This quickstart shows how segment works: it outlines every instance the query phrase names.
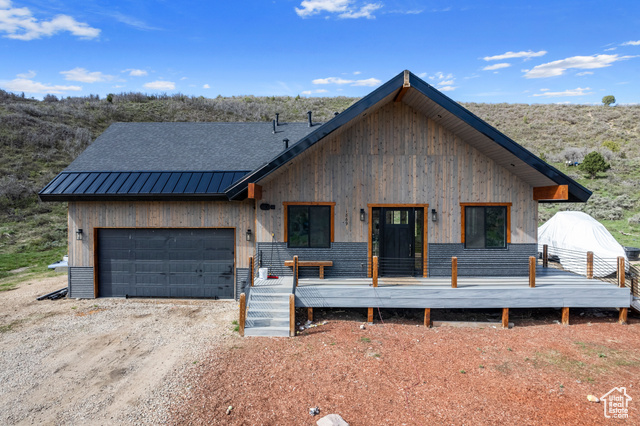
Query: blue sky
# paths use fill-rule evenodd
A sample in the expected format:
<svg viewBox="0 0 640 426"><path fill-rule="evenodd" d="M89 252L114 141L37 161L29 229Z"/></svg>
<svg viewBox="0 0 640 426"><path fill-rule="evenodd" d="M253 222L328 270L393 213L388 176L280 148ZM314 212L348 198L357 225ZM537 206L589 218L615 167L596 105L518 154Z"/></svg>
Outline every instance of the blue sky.
<svg viewBox="0 0 640 426"><path fill-rule="evenodd" d="M364 0L184 1L0 0L0 88L41 99L47 93L66 96L128 92L173 93L210 97L240 95L363 96L406 68L460 102L557 103L599 104L604 95L614 95L619 104L640 104L640 0L468 1Z"/></svg>

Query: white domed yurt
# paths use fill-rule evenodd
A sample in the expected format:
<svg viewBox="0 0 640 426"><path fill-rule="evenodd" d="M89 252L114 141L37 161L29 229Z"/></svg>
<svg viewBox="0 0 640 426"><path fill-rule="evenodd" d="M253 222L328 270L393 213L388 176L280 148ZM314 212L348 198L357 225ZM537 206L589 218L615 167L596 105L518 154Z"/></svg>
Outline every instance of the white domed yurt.
<svg viewBox="0 0 640 426"><path fill-rule="evenodd" d="M625 265L628 270L628 260L624 249L601 223L585 213L576 211L563 211L557 213L538 229L538 244L540 253L544 244L548 245L548 257L557 256L564 269L581 275L586 275L587 260L586 253L590 251L594 253L594 277L604 277L617 272L617 259L620 255L625 258Z"/></svg>

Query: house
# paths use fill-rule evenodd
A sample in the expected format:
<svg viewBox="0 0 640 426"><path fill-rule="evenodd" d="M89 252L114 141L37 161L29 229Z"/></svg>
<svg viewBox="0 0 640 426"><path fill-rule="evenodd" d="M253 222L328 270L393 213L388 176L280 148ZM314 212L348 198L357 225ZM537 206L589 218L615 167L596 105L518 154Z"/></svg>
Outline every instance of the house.
<svg viewBox="0 0 640 426"><path fill-rule="evenodd" d="M380 277L450 277L452 257L458 258L458 276L512 277L529 275L529 257L537 255L538 202L586 202L591 192L530 152L410 72L405 70L324 124L306 123L161 123L117 123L108 128L95 142L38 194L43 201L67 201L69 206L69 284L71 297L135 296L234 298L250 286L251 266L262 265L281 277L293 274L283 263L296 255L302 260L323 260L333 265L325 268L326 281L372 277L372 259L377 256ZM318 293L296 294L296 306L335 306L338 302L327 301L332 287L326 286ZM317 275L318 271L301 267L301 278ZM600 303L622 303L623 296L605 301L593 292Z"/></svg>

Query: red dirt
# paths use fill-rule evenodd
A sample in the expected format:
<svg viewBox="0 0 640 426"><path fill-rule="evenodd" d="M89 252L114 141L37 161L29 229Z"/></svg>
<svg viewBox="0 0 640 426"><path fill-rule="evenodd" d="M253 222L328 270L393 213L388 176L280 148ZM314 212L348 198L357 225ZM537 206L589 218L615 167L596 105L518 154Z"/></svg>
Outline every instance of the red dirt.
<svg viewBox="0 0 640 426"><path fill-rule="evenodd" d="M487 328L424 328L417 319L391 317L382 324L376 311L376 324L359 329L366 316L357 311L343 313L316 311L316 320L329 322L307 330L295 338L239 338L226 350L213 352L194 372L189 389L174 402L172 423L253 425L259 424L312 425L325 414L338 413L351 425L486 424L550 424L585 425L618 423L639 424L640 378L640 320L631 317L628 327L616 324L617 312L608 310L605 317L590 316L590 310L580 317L580 310L572 310L572 326L565 327L552 322L560 312L550 311L555 317L535 315L529 320L527 311L512 310L513 329ZM628 421L605 419L603 404L587 402L587 394L601 396L616 386L626 387L632 399ZM313 417L308 414L309 407L320 407L321 415ZM434 309L433 320L443 319ZM230 404L234 408L229 416L225 413ZM383 311L383 319L392 313Z"/></svg>

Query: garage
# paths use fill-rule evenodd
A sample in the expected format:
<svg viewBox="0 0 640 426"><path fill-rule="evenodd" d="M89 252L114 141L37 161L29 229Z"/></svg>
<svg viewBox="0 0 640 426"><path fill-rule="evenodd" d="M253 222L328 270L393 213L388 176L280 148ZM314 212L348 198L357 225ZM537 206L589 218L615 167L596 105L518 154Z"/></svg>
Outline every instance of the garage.
<svg viewBox="0 0 640 426"><path fill-rule="evenodd" d="M204 229L183 228L167 229L99 229L97 241L98 297L151 297L232 299L234 295L234 229L226 228Z"/></svg>

